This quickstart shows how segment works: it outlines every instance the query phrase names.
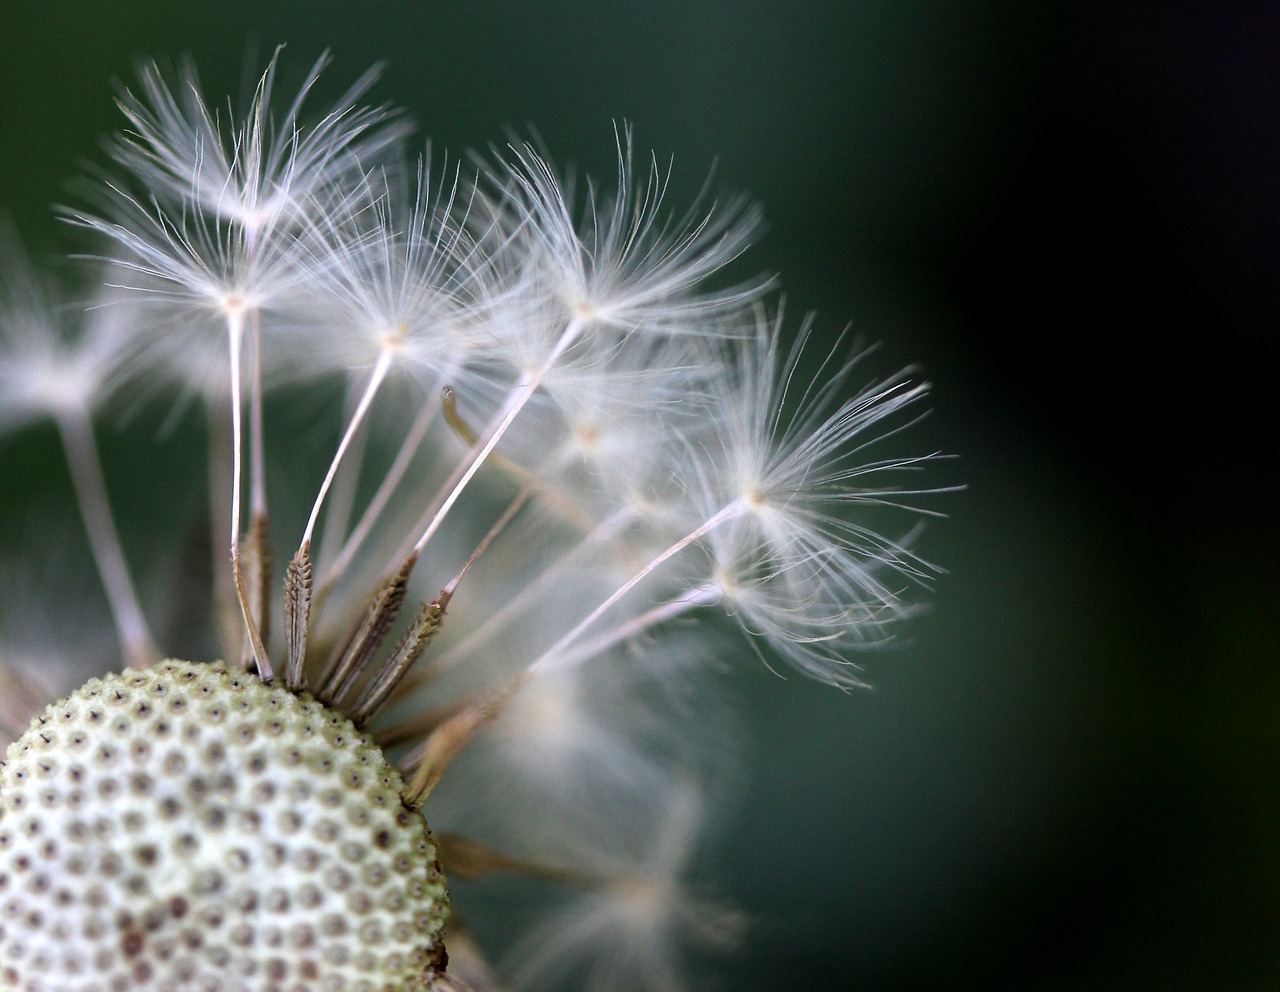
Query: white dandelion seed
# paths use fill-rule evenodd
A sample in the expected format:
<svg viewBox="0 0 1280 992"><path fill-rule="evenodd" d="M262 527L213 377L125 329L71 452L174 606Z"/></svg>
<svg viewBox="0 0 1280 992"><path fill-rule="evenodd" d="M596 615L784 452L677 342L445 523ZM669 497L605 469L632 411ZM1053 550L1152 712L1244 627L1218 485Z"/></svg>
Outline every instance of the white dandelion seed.
<svg viewBox="0 0 1280 992"><path fill-rule="evenodd" d="M909 534L897 539L884 536L849 511L861 506L886 506L922 514L907 499L940 491L934 488L916 489L881 480L918 469L938 455L874 458L866 454L912 422L902 417L927 395L928 385L910 383L905 374L864 388L848 399L836 401L854 363L803 392L788 412L789 393L807 330L785 361L778 362L780 321L757 315L753 333L743 339L706 339L706 349L729 349L726 375L713 378L708 399L711 434L690 435L678 474L684 479L697 524L637 571L534 663L534 670L576 663L591 654L583 645L604 647L694 609L717 602L729 609L749 633L765 638L772 649L805 674L842 685L861 684L847 653L850 645L876 640L888 624L910 609L888 575L923 581L933 569L907 549ZM694 546L709 552L711 572L647 611L600 633L600 621L642 584Z"/></svg>
<svg viewBox="0 0 1280 992"><path fill-rule="evenodd" d="M511 145L511 160L496 175L495 207L507 218L512 231L508 243L521 270L533 268L543 292L549 293L567 317L584 323L628 330L647 327L678 334L685 330L685 322L705 317L749 301L767 288L768 280L757 280L727 289L709 290L705 281L738 257L756 238L761 224L760 210L742 198L705 207L699 202L682 215L667 215L666 202L670 173L652 156L644 179L637 182L631 126L617 128L618 169L615 187L606 194L590 183L581 203L575 203L572 188L558 178L553 167L532 145Z"/></svg>
<svg viewBox="0 0 1280 992"><path fill-rule="evenodd" d="M364 74L328 110L313 121L303 119L303 104L330 59L327 52L317 60L289 104L277 119L274 105L277 68L282 49L277 49L260 77L247 108L238 117L224 118L206 103L193 65L187 63L171 84L156 63L140 65L138 94L125 87L117 101L129 124L111 146L113 157L145 188L166 203L197 210L242 229L251 243L298 222L308 200L326 185L390 150L406 135L409 128L387 109L358 106L380 72L377 67Z"/></svg>
<svg viewBox="0 0 1280 992"><path fill-rule="evenodd" d="M46 416L57 425L80 511L100 577L109 599L123 651L133 665L144 665L158 657L133 584L111 510L92 421L93 414L118 379L128 341L110 311L93 310L76 312L64 304L55 304L56 290L40 282L11 233L5 231L0 243L6 266L0 277L0 425L12 428Z"/></svg>
<svg viewBox="0 0 1280 992"><path fill-rule="evenodd" d="M99 211L70 215L109 244L108 289L131 300L75 317L23 261L11 261L0 306L0 429L9 433L45 416L60 426L80 507L118 629L120 674L105 673L45 708L28 657L45 624L9 626L0 640L0 732L13 738L0 773L0 904L0 984L35 992L322 989L326 992L490 992L560 983L605 992L682 992L692 951L729 949L744 921L700 884L701 840L734 770L738 739L713 676L738 633L729 614L764 656L836 685L857 684L851 648L886 638L933 569L910 550L930 487L907 482L934 457L891 453L928 394L905 373L850 389L856 364L824 363L812 385L759 299L768 281L719 285L757 230L759 211L738 200L668 213L668 176L655 159L637 176L629 127L619 132L617 189L576 198L540 153L521 145L483 179L399 170L400 121L389 109L360 107L371 73L315 120L302 112L324 58L279 112L274 57L243 116L220 117L186 68L174 89L153 66L120 101L129 128L112 149L126 176L105 186ZM180 618L191 641L218 626L225 662L161 661L136 597L93 445L95 415L120 380L147 395L178 380L208 406L210 514L214 534L231 534L231 558L215 536L213 603ZM497 874L551 890L541 916L511 948L485 946L482 888ZM267 473L297 507L275 632L266 497ZM268 408L342 406L341 428L329 446L320 427L268 443ZM168 592L181 605L202 585L182 580ZM33 652L59 657L51 638Z"/></svg>
<svg viewBox="0 0 1280 992"><path fill-rule="evenodd" d="M237 593L251 651L263 672L270 670L260 628L265 608L263 532L267 513L263 457L261 340L263 314L291 291L303 274L296 234L301 209L325 186L358 169L361 154L376 156L397 144L400 128L381 128L389 113L354 106L377 73L364 76L320 122L305 126L300 119L301 105L328 57L320 58L278 124L271 114L276 58L261 77L248 113L225 129L203 100L192 70L181 80L185 98L177 100L154 67L140 71L146 100L125 93L120 104L133 129L116 143L116 157L150 198L143 202L123 185L107 184L110 217L73 213L72 220L105 236L117 246L117 264L139 277L132 287L195 318L179 325L199 328L202 316L224 326L227 341L233 450L230 544ZM249 346L250 450L250 537L254 561L248 580L241 579L242 351L247 337Z"/></svg>
<svg viewBox="0 0 1280 992"><path fill-rule="evenodd" d="M761 318L745 343L735 349L733 374L717 381L717 446L699 492L708 516L736 506L727 525L709 530L705 539L721 599L748 631L763 636L790 664L809 675L843 684L859 682L848 668L850 647L880 640L893 623L910 612L913 603L902 586L926 582L936 569L909 550L915 522L895 537L879 531L880 519L868 522L867 510L889 509L909 518L929 513L917 500L940 491L908 482L938 454L879 456L885 445L921 417L929 384L911 382L908 372L847 391L858 357L827 373L814 385L799 386L797 378L808 326L785 358L780 355L780 321Z"/></svg>
<svg viewBox="0 0 1280 992"><path fill-rule="evenodd" d="M582 974L582 987L593 992L616 989L642 989L654 992L682 992L689 987L686 954L696 950L729 951L740 941L746 921L741 913L698 891L685 876L692 869L700 825L705 812L695 786L677 782L643 821L644 838L630 850L612 838L580 839L584 846L574 857L593 876L583 892L554 911L513 952L515 986L520 989L542 989L570 975Z"/></svg>

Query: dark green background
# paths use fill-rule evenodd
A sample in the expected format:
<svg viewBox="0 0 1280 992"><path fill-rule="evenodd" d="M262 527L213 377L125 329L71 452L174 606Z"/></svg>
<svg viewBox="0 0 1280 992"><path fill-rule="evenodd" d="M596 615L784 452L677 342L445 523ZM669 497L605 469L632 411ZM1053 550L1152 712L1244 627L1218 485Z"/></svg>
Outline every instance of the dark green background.
<svg viewBox="0 0 1280 992"><path fill-rule="evenodd" d="M713 841L707 864L757 923L743 954L715 967L729 989L1259 989L1280 987L1280 827L1274 409L1280 250L1280 16L1271 4L1235 4L1228 16L1198 4L823 2L197 3L3 0L0 14L0 205L40 251L75 245L48 212L117 124L109 81L130 78L134 58L193 53L210 92L238 91L245 52L285 41L297 68L329 46L337 59L322 85L332 94L373 61L388 62L374 96L406 106L437 147L456 152L503 140L504 127L534 125L556 157L611 177L613 119L633 120L640 145L675 156L677 196L693 194L714 161L721 186L761 200L771 225L752 265L781 272L791 314L817 309L820 327L883 341L879 371L918 361L936 385L934 415L917 434L919 446L959 454L934 476L969 488L942 501L952 519L930 526L922 550L949 569L905 646L869 660L873 691L851 696L746 664L728 679L746 707L751 756L738 810ZM0 445L0 514L33 492L61 493L59 469L40 470L40 431ZM112 485L126 491L148 457L116 444ZM156 526L142 504L123 524L135 550Z"/></svg>

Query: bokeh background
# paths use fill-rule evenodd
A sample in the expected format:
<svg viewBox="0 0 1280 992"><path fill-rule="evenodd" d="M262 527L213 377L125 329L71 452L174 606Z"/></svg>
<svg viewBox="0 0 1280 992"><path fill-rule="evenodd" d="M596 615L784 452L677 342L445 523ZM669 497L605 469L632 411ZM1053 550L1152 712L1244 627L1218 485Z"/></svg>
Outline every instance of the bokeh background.
<svg viewBox="0 0 1280 992"><path fill-rule="evenodd" d="M373 61L388 63L374 96L405 106L440 149L482 148L532 124L558 159L611 178L614 119L634 121L639 144L675 158L675 203L693 196L714 164L719 188L750 193L766 207L770 231L749 262L781 273L791 315L817 310L819 328L880 341L879 372L917 362L935 385L934 414L916 434L920 447L958 454L935 478L969 487L940 501L951 518L929 526L921 550L948 569L904 644L866 660L873 690L850 695L743 664L725 683L740 696L750 747L737 804L708 843L707 868L756 923L743 953L703 969L728 989L1266 989L1280 987L1280 633L1275 414L1280 223L1280 10L1273 4L702 0L419 3L367 1L3 0L0 4L0 204L39 255L76 245L50 214L118 121L110 88L140 57L194 55L209 92L238 92L243 64L285 41L298 70L328 47L337 62L320 87L331 96ZM58 465L40 469L40 433L0 445L0 516L37 492L66 493ZM111 482L127 493L141 456L116 443ZM152 523L124 497L124 531L138 548Z"/></svg>

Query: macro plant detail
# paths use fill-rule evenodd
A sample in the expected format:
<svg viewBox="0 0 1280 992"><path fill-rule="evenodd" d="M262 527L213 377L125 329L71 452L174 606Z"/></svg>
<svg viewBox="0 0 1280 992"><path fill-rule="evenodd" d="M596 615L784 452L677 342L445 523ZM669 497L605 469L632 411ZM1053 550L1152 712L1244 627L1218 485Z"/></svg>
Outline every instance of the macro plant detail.
<svg viewBox="0 0 1280 992"><path fill-rule="evenodd" d="M193 69L144 68L117 100L126 120L84 206L63 214L93 245L82 259L84 293L39 275L12 235L5 238L0 315L0 432L54 423L115 635L81 630L64 646L20 595L6 596L0 640L0 728L11 741L0 776L0 983L27 992L150 989L252 990L683 989L689 947L731 948L745 922L696 878L699 835L735 756L735 734L717 682L721 659L747 654L847 689L862 683L854 652L890 639L935 570L911 550L931 487L911 482L933 456L885 451L921 415L928 387L906 373L860 382L863 355L829 358L806 379L807 322L791 347L768 278L735 283L725 276L759 232L759 212L744 200L668 208L669 172L652 156L640 166L629 127L617 128L617 184L576 189L533 144L442 165L405 156L411 130L394 108L366 105L372 71L319 114L307 107L325 58L283 102L274 58L241 113L207 101ZM177 397L174 413L207 448L204 478L165 479L156 498L195 505L208 565L138 562L118 530L96 438L105 425ZM486 944L484 908L444 882L529 878L555 893L513 947ZM169 659L173 643L202 645L204 661ZM306 423L290 438L272 432L301 408ZM98 674L78 689L72 678L101 656Z"/></svg>

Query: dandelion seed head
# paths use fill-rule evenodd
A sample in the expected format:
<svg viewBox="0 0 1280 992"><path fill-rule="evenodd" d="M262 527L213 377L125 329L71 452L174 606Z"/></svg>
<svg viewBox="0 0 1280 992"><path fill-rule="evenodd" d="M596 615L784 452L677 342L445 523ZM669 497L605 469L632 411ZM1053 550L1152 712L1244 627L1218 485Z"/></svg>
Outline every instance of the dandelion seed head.
<svg viewBox="0 0 1280 992"><path fill-rule="evenodd" d="M51 705L9 749L0 776L0 893L8 921L0 933L0 971L6 985L36 992L70 992L87 986L155 990L177 987L240 988L239 982L353 990L368 982L404 990L424 990L443 960L439 937L448 908L445 884L425 822L401 803L402 781L380 752L343 717L315 702L213 666L166 662L144 672L94 679L66 699Z"/></svg>
<svg viewBox="0 0 1280 992"><path fill-rule="evenodd" d="M916 418L927 388L904 373L851 389L854 362L826 361L815 380L800 371L807 322L788 353L782 319L760 301L770 279L722 284L758 230L759 210L738 197L669 209L669 165L635 154L630 126L617 128L617 181L578 187L533 146L519 143L469 177L459 165L406 167L395 112L362 104L372 72L317 117L302 113L325 57L282 105L273 57L242 114L213 109L190 66L175 75L149 65L119 100L129 126L111 146L122 175L101 185L96 209L69 216L106 242L105 302L82 320L16 260L0 303L0 429L54 417L117 638L112 660L82 648L77 680L127 661L124 674L96 677L55 705L21 666L57 657L43 618L34 644L7 635L0 674L0 731L15 739L0 774L0 984L35 992L201 989L205 992L458 992L461 976L445 974L445 918L469 893L448 894L424 814L456 831L441 846L455 880L503 870L562 885L496 980L464 929L448 935L476 989L542 989L569 977L592 992L682 992L690 949L729 949L743 919L698 883L700 837L734 770L738 737L708 676L742 649L842 687L860 683L852 649L886 639L932 571L912 550L924 488L904 481L933 457L878 453ZM178 384L205 407L212 603L203 582L168 582L167 631L147 616L130 577L140 555L117 533L92 421L102 399L125 374L135 397ZM226 664L164 661L164 642L217 630ZM184 479L143 487L168 500ZM911 525L886 531L883 515L906 514ZM270 574L271 559L287 561L282 586Z"/></svg>

